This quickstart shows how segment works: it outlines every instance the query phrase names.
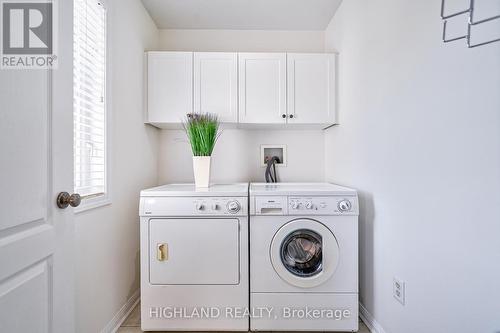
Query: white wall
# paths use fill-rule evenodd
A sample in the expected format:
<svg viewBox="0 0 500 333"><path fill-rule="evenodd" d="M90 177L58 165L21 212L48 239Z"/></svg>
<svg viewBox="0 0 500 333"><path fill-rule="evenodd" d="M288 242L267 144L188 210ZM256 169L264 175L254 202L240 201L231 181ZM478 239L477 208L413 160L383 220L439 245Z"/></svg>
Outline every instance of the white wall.
<svg viewBox="0 0 500 333"><path fill-rule="evenodd" d="M344 1L326 32L327 50L337 49L340 53L340 125L329 129L325 135L326 179L360 189L361 204L360 229L360 280L361 301L387 332L500 332L499 304L500 258L500 131L500 43L468 50L463 41L444 45L441 41L440 1L388 0L364 1ZM406 305L402 306L392 296L392 281L394 275L406 281Z"/></svg>
<svg viewBox="0 0 500 333"><path fill-rule="evenodd" d="M140 190L157 184L158 139L159 131L143 124L142 92L143 88L143 53L145 49L154 49L158 41L158 31L139 0L108 0L109 16L109 39L111 46L110 62L112 75L111 90L112 107L111 114L112 121L111 146L111 184L112 204L76 215L76 290L77 294L76 317L77 331L82 333L97 332L103 329L134 292L139 288L139 248L138 199Z"/></svg>
<svg viewBox="0 0 500 333"><path fill-rule="evenodd" d="M324 181L324 137L323 132L319 130L297 131L228 129L223 131L218 141L213 154L211 176L212 181L218 183L258 181L264 181L265 167L260 167L260 144L287 144L288 162L286 167L278 167L277 172L280 181ZM192 159L191 150L184 132L180 131L165 130L161 132L160 140L159 183L184 182L193 182Z"/></svg>
<svg viewBox="0 0 500 333"><path fill-rule="evenodd" d="M160 32L160 46L161 50L177 51L204 51L247 52L323 52L324 48L324 31L277 31L255 30L186 30L162 29Z"/></svg>
<svg viewBox="0 0 500 333"><path fill-rule="evenodd" d="M322 130L312 130L308 131L298 130L283 131L277 130L246 130L226 129L222 135L214 152L212 175L212 181L222 183L236 181L264 181L265 168L259 167L260 144L286 144L288 148L288 165L277 169L281 181L324 181L324 135ZM235 52L239 51L254 52L324 52L324 31L256 31L234 30L160 30L160 49L170 51L220 51ZM163 130L160 137L159 183L180 182L193 182L190 149L182 131Z"/></svg>

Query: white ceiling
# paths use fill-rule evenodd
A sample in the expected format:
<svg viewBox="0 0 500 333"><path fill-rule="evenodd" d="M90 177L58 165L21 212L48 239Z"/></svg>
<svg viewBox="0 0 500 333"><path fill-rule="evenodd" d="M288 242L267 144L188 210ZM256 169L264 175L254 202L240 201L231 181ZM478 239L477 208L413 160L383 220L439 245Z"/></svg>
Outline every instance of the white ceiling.
<svg viewBox="0 0 500 333"><path fill-rule="evenodd" d="M342 0L141 0L160 30L161 29L223 29L246 30L324 30L328 24Z"/></svg>

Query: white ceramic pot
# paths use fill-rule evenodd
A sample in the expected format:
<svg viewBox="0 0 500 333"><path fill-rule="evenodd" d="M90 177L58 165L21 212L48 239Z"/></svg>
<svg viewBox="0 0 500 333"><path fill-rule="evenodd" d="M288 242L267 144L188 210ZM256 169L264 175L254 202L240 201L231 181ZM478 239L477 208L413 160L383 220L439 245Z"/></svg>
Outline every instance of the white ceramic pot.
<svg viewBox="0 0 500 333"><path fill-rule="evenodd" d="M205 188L209 187L210 179L210 174L211 156L193 156L193 167L195 182L195 186L201 188Z"/></svg>

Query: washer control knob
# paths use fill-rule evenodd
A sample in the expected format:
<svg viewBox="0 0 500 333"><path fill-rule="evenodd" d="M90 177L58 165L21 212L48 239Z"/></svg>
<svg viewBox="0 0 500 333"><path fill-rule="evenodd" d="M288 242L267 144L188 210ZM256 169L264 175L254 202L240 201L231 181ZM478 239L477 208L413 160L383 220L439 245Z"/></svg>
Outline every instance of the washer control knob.
<svg viewBox="0 0 500 333"><path fill-rule="evenodd" d="M300 204L301 203L296 202L292 202L291 204L291 208L294 209L298 209Z"/></svg>
<svg viewBox="0 0 500 333"><path fill-rule="evenodd" d="M340 212L347 212L351 210L352 206L351 202L349 200L345 199L338 203L338 208Z"/></svg>
<svg viewBox="0 0 500 333"><path fill-rule="evenodd" d="M307 209L312 209L313 207L313 206L312 202L309 201L305 203L306 210Z"/></svg>
<svg viewBox="0 0 500 333"><path fill-rule="evenodd" d="M212 204L211 208L213 209L211 210L219 210L220 208L220 207L217 203L213 203L215 204Z"/></svg>
<svg viewBox="0 0 500 333"><path fill-rule="evenodd" d="M196 209L200 211L204 210L205 208L205 206L201 203L196 203Z"/></svg>
<svg viewBox="0 0 500 333"><path fill-rule="evenodd" d="M227 204L227 208L230 213L234 214L240 211L240 205L238 201L229 201Z"/></svg>

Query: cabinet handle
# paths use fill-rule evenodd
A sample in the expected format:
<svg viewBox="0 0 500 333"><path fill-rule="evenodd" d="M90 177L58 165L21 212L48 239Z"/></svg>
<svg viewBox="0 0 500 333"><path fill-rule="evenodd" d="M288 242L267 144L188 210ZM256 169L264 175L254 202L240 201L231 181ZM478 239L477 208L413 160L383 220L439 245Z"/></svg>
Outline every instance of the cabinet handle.
<svg viewBox="0 0 500 333"><path fill-rule="evenodd" d="M282 114L282 118L286 118L286 114Z"/></svg>
<svg viewBox="0 0 500 333"><path fill-rule="evenodd" d="M168 244L160 243L161 244L157 244L157 260L159 261L163 261L168 260Z"/></svg>
<svg viewBox="0 0 500 333"><path fill-rule="evenodd" d="M288 118L294 118L294 115L292 114L288 116L290 117Z"/></svg>

